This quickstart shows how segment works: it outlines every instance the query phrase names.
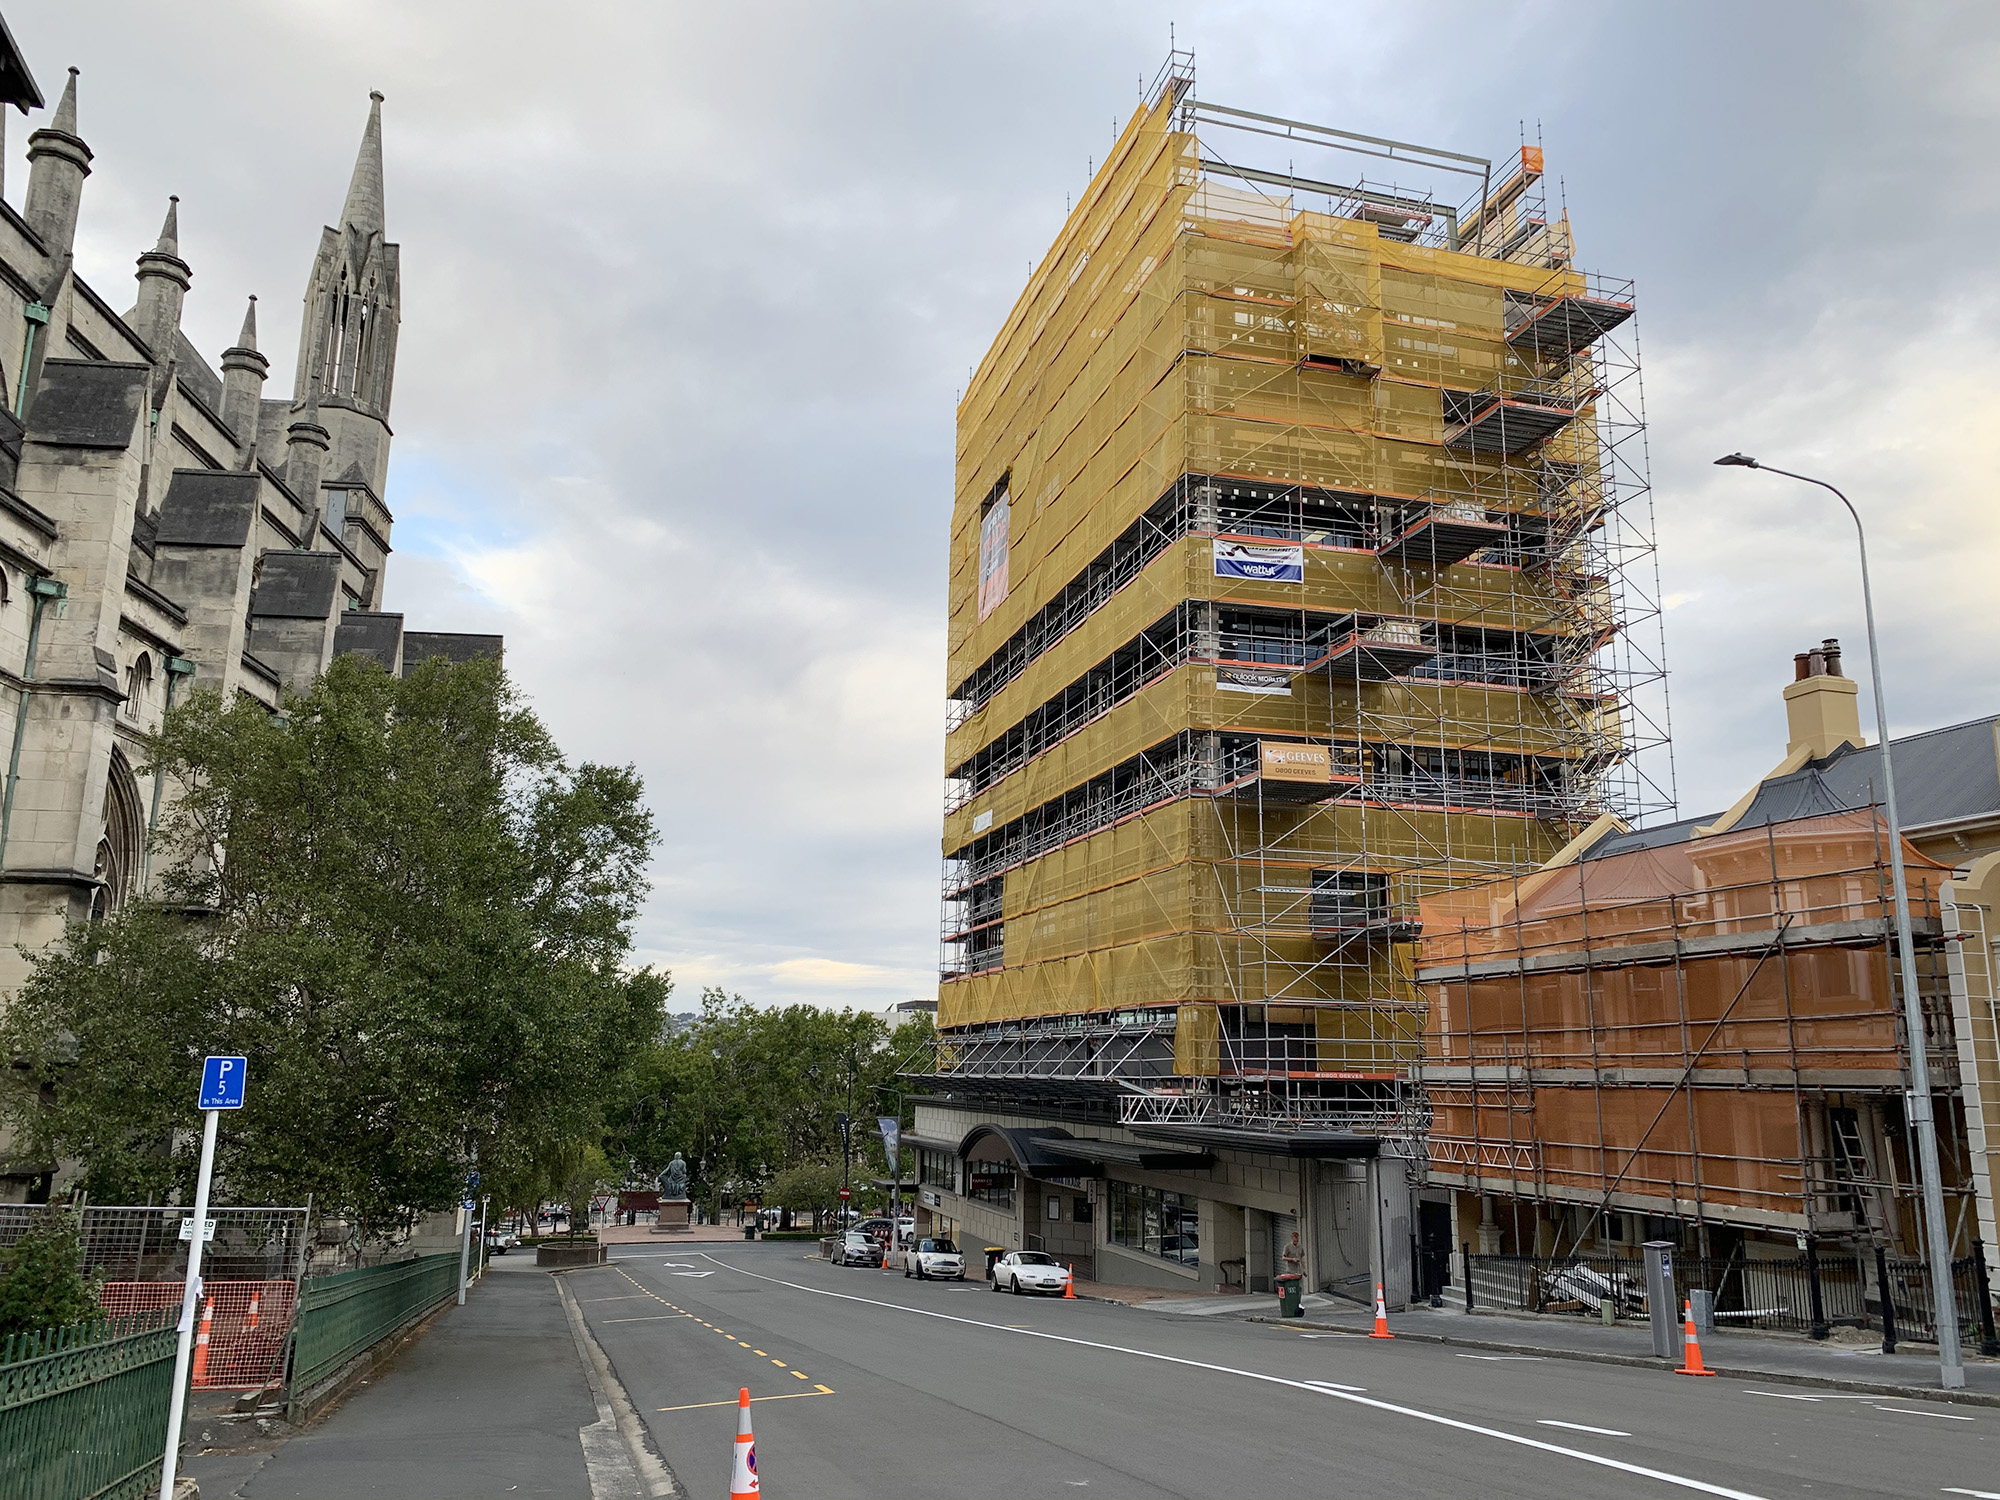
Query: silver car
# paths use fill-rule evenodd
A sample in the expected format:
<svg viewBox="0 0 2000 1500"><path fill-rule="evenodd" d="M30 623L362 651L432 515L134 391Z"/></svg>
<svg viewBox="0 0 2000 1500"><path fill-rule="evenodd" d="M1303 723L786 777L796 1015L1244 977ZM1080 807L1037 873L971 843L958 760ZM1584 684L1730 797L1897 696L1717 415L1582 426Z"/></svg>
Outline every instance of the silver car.
<svg viewBox="0 0 2000 1500"><path fill-rule="evenodd" d="M1047 1253L1035 1251L1013 1251L1001 1257L994 1267L992 1288L995 1292L1008 1291L1018 1295L1031 1293L1061 1295L1070 1287L1071 1272Z"/></svg>

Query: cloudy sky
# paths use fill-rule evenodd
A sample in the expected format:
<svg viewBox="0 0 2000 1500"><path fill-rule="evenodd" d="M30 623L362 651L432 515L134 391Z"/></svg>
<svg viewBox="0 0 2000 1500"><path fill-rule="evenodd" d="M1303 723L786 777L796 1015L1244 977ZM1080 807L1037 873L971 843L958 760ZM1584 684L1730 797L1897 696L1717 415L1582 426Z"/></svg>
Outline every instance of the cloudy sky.
<svg viewBox="0 0 2000 1500"><path fill-rule="evenodd" d="M2000 11L1988 4L1352 4L696 4L207 0L171 7L120 0L15 0L5 15L51 100L69 64L81 67L81 131L96 153L78 246L79 270L121 307L171 191L195 277L186 330L211 359L233 339L247 292L262 296L265 349L287 381L317 228L338 210L372 87L384 91L389 234L402 244L405 290L389 503L397 519L388 600L418 628L504 631L512 672L574 756L638 763L665 832L640 946L684 985L721 984L759 1000L878 1005L935 994L945 548L957 393L1177 30L1208 100L1499 158L1539 130L1588 267L1638 280L1682 809L1712 811L1780 756L1791 654L1831 634L1862 642L1853 545L1829 496L1708 462L1735 448L1841 481L1871 518L1894 728L1916 731L2000 709L1991 621L2000 538L1995 499ZM28 120L9 118L7 191L19 202Z"/></svg>

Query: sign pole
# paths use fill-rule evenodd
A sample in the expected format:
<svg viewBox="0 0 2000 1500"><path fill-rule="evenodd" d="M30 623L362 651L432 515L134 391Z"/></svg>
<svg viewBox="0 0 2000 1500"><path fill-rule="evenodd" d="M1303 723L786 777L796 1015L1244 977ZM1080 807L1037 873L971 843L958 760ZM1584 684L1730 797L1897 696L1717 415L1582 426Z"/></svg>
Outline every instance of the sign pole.
<svg viewBox="0 0 2000 1500"><path fill-rule="evenodd" d="M194 1328L202 1287L200 1270L208 1226L208 1214L220 1110L242 1108L247 1069L243 1056L210 1056L206 1057L197 1105L205 1114L182 1310L178 1326L176 1361L161 1473L160 1500L173 1500L189 1376Z"/></svg>

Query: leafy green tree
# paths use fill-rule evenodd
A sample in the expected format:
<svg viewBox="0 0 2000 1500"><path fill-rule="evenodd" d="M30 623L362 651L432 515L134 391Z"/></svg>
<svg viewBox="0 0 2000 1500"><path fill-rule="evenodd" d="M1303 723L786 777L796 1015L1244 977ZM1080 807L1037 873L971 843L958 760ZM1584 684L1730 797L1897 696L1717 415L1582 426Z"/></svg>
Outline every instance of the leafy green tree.
<svg viewBox="0 0 2000 1500"><path fill-rule="evenodd" d="M812 1213L816 1227L838 1206L842 1175L841 1163L837 1158L830 1161L809 1162L789 1168L775 1176L765 1194L765 1206L783 1208L789 1214Z"/></svg>
<svg viewBox="0 0 2000 1500"><path fill-rule="evenodd" d="M739 996L710 989L694 1023L649 1047L628 1077L624 1098L607 1113L613 1157L633 1160L650 1176L679 1150L688 1158L693 1195L715 1206L768 1185L773 1206L776 1181L789 1170L840 1159L839 1113L853 1105L852 1172L858 1194L868 1178L887 1169L874 1117L889 1113L913 1121L895 1073L934 1032L929 1016L920 1014L892 1032L880 1014L805 1006L758 1008Z"/></svg>
<svg viewBox="0 0 2000 1500"><path fill-rule="evenodd" d="M567 763L493 660L425 664L405 679L347 655L276 718L249 700L197 693L170 714L152 756L176 790L153 846L166 897L71 929L46 952L0 1026L0 1046L26 1063L25 1083L0 1104L30 1150L82 1163L82 1185L101 1201L143 1201L191 1192L195 1150L189 1125L202 1056L227 1050L249 1057L248 1105L223 1117L217 1175L236 1202L314 1203L356 1218L364 1238L389 1234L459 1198L471 1163L516 1173L558 1141L599 1138L603 1100L628 1089L627 1072L660 1030L666 977L624 968L655 831L632 769Z"/></svg>
<svg viewBox="0 0 2000 1500"><path fill-rule="evenodd" d="M62 1325L98 1321L103 1317L96 1282L83 1274L79 1217L69 1209L51 1203L32 1216L28 1227L12 1245L0 1253L0 1337Z"/></svg>

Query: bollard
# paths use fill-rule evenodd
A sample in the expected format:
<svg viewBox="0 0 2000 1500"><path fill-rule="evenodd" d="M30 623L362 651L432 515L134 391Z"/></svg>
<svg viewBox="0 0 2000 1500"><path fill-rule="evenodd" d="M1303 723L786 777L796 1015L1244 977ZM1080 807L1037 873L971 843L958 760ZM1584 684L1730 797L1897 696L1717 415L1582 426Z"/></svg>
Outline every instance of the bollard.
<svg viewBox="0 0 2000 1500"><path fill-rule="evenodd" d="M1882 1353L1892 1354L1896 1353L1897 1339L1894 1300L1887 1273L1885 1251L1880 1245L1875 1250L1877 1277L1883 1320Z"/></svg>
<svg viewBox="0 0 2000 1500"><path fill-rule="evenodd" d="M1714 1335L1716 1328L1714 1317L1714 1295L1711 1290L1693 1289L1689 1298L1692 1318L1700 1336L1707 1337Z"/></svg>
<svg viewBox="0 0 2000 1500"><path fill-rule="evenodd" d="M1615 1300L1609 1297L1600 1297L1599 1306L1601 1322L1606 1326L1614 1326L1617 1320L1617 1314Z"/></svg>
<svg viewBox="0 0 2000 1500"><path fill-rule="evenodd" d="M1470 1242L1462 1242L1462 1259L1465 1277L1464 1295L1466 1312L1471 1313L1474 1309L1474 1294L1472 1282L1472 1251Z"/></svg>

